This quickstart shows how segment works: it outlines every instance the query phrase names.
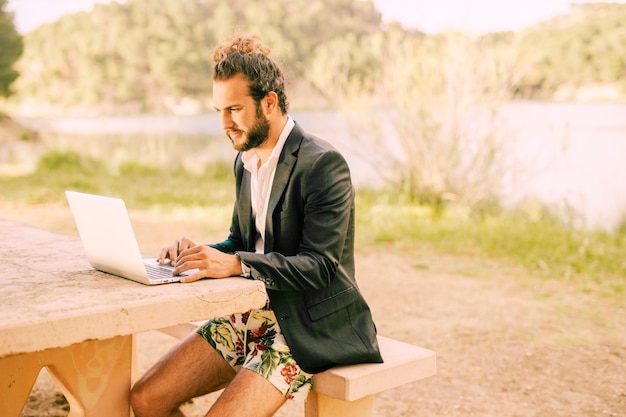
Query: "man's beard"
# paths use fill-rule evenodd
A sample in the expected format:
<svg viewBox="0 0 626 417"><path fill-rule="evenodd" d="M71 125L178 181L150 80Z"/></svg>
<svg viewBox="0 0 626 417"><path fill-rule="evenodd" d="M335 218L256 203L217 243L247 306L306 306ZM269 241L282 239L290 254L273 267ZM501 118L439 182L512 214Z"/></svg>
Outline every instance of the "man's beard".
<svg viewBox="0 0 626 417"><path fill-rule="evenodd" d="M259 146L267 139L269 133L270 125L268 120L264 116L260 105L257 105L255 123L246 134L247 141L240 146L235 148L237 151L242 152L250 150Z"/></svg>

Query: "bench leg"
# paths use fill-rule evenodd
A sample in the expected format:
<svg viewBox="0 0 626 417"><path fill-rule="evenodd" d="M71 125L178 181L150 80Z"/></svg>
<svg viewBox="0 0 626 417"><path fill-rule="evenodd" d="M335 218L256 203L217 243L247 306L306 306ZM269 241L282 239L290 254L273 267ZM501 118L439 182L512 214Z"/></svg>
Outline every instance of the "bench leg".
<svg viewBox="0 0 626 417"><path fill-rule="evenodd" d="M121 336L110 339L88 341L61 348L54 348L32 353L15 355L0 359L0 415L4 417L19 416L34 384L40 369L44 366L48 368L51 376L58 382L70 405L70 417L119 416L130 416L129 400L132 360L132 336Z"/></svg>
<svg viewBox="0 0 626 417"><path fill-rule="evenodd" d="M305 417L334 417L338 416L345 417L373 417L374 413L374 395L367 396L355 401L346 401L335 399L312 391L308 394L305 406Z"/></svg>

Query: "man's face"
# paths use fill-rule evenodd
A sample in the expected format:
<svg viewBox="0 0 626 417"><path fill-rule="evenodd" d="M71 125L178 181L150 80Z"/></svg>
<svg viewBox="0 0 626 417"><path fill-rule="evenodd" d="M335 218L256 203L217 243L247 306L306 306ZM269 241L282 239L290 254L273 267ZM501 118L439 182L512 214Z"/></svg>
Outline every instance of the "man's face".
<svg viewBox="0 0 626 417"><path fill-rule="evenodd" d="M247 79L240 73L226 80L213 81L213 99L215 109L220 113L222 128L233 144L234 149L238 151L245 151L255 148L263 143L267 138L270 126L263 110L263 99L258 105L250 95Z"/></svg>

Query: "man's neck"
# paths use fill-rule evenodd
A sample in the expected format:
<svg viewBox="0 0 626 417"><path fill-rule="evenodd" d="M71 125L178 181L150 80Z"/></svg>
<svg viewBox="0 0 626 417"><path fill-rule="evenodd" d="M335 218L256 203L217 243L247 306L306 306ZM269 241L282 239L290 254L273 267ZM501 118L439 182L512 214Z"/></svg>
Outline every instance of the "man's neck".
<svg viewBox="0 0 626 417"><path fill-rule="evenodd" d="M259 158L260 165L266 162L269 158L279 138L282 131L288 120L288 116L285 114L283 114L274 121L273 119L270 123L270 129L267 140L260 145L255 150Z"/></svg>

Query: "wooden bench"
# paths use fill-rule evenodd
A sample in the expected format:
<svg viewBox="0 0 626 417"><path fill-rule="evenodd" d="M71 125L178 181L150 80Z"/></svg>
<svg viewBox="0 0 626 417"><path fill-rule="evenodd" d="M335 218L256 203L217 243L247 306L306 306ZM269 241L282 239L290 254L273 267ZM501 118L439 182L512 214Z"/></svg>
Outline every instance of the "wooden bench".
<svg viewBox="0 0 626 417"><path fill-rule="evenodd" d="M313 389L309 394L305 406L305 417L368 417L374 415L374 398L375 394L432 376L436 374L436 352L384 337L378 336L379 343L384 362L380 364L362 364L336 367L315 375L313 379ZM186 336L196 328L199 323L195 322L167 328L159 329L163 332L180 339Z"/></svg>

